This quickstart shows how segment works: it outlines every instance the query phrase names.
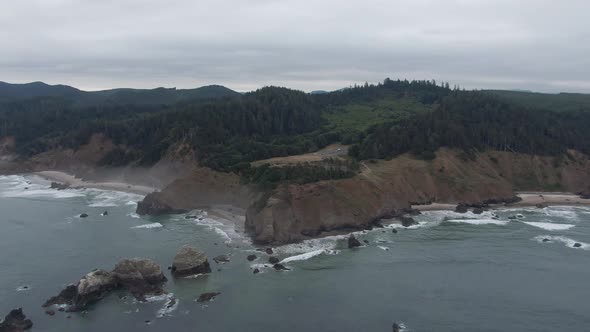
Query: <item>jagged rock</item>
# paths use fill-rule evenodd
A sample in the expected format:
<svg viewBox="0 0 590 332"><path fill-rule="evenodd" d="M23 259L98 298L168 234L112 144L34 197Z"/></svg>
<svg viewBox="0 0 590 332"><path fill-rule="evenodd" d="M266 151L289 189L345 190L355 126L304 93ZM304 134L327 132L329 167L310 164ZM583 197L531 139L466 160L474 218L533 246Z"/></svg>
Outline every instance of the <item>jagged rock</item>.
<svg viewBox="0 0 590 332"><path fill-rule="evenodd" d="M172 207L166 203L162 201L157 198L159 193L155 192L147 195L143 200L139 202L137 206L136 213L140 215L153 215L155 216L167 214L179 214L188 212L187 210L181 209L176 209Z"/></svg>
<svg viewBox="0 0 590 332"><path fill-rule="evenodd" d="M83 213L79 215L80 218L84 218L88 217L88 214L84 213Z"/></svg>
<svg viewBox="0 0 590 332"><path fill-rule="evenodd" d="M34 325L30 319L27 319L22 310L22 308L17 308L19 309L14 309L10 311L10 312L4 319L0 324L0 332L21 332L29 329Z"/></svg>
<svg viewBox="0 0 590 332"><path fill-rule="evenodd" d="M268 255L272 255L273 253L273 249L269 247L270 248L266 248L265 251Z"/></svg>
<svg viewBox="0 0 590 332"><path fill-rule="evenodd" d="M197 300L197 302L208 302L214 299L219 295L222 294L219 292L207 292L209 293L205 293L201 294Z"/></svg>
<svg viewBox="0 0 590 332"><path fill-rule="evenodd" d="M230 262L230 257L227 255L220 255L213 258L214 261L219 264L220 263L225 263Z"/></svg>
<svg viewBox="0 0 590 332"><path fill-rule="evenodd" d="M482 214L484 210L482 209L484 208L477 207L475 208L474 208L472 212L475 214Z"/></svg>
<svg viewBox="0 0 590 332"><path fill-rule="evenodd" d="M268 258L270 259L268 260L270 264L275 264L279 262L280 260L277 258L272 256Z"/></svg>
<svg viewBox="0 0 590 332"><path fill-rule="evenodd" d="M50 188L52 189L63 190L70 188L70 185L65 183L51 182Z"/></svg>
<svg viewBox="0 0 590 332"><path fill-rule="evenodd" d="M145 294L164 294L162 287L167 280L158 264L149 259L133 258L135 259L124 259L117 263L112 272L113 276L118 284L125 288L135 296L138 300L144 300Z"/></svg>
<svg viewBox="0 0 590 332"><path fill-rule="evenodd" d="M582 244L577 242L575 243L574 243L573 247L576 248L582 247Z"/></svg>
<svg viewBox="0 0 590 332"><path fill-rule="evenodd" d="M273 265L273 268L278 271L286 271L291 270L287 268L282 264L278 263L277 263Z"/></svg>
<svg viewBox="0 0 590 332"><path fill-rule="evenodd" d="M261 272L260 271L258 268L256 268L253 270L253 274L257 274Z"/></svg>
<svg viewBox="0 0 590 332"><path fill-rule="evenodd" d="M351 234L348 239L348 248L351 248L360 247L361 245L360 241L357 240L353 234Z"/></svg>
<svg viewBox="0 0 590 332"><path fill-rule="evenodd" d="M414 220L414 219L410 217L403 216L399 218L401 222L404 227L409 227L413 225L417 225L419 223Z"/></svg>
<svg viewBox="0 0 590 332"><path fill-rule="evenodd" d="M207 273L211 272L210 266L206 256L204 254L197 251L193 248L189 246L183 246L177 253L174 259L172 267L172 272L173 276L177 277L181 277L198 274Z"/></svg>
<svg viewBox="0 0 590 332"><path fill-rule="evenodd" d="M248 261L252 261L258 258L256 257L258 256L251 254L253 255L248 255L247 258Z"/></svg>
<svg viewBox="0 0 590 332"><path fill-rule="evenodd" d="M455 209L455 212L460 213L464 213L468 212L468 206L464 204L458 204Z"/></svg>
<svg viewBox="0 0 590 332"><path fill-rule="evenodd" d="M163 294L162 286L166 279L159 266L154 262L148 259L124 259L117 264L112 272L108 272L103 270L95 270L87 274L79 280L77 284L70 284L57 295L47 300L43 305L44 308L53 305L69 305L68 311L79 311L84 310L87 306L100 300L112 291L120 288L124 288L133 294L138 299L143 301L145 294ZM63 307L58 310L62 311Z"/></svg>

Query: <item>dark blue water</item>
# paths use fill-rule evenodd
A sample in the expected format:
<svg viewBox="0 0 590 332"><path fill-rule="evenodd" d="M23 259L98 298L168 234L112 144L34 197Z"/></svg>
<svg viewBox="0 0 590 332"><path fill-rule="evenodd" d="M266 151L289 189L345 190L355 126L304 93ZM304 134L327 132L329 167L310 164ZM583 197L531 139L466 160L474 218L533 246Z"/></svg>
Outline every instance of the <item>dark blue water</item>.
<svg viewBox="0 0 590 332"><path fill-rule="evenodd" d="M14 307L22 307L34 323L34 331L391 331L392 321L403 323L409 331L590 331L590 209L583 207L561 207L494 212L500 216L499 220L491 219L491 211L481 215L458 215L448 212L431 212L419 217L420 226L393 234L389 228L358 235L370 244L355 250L346 249L344 239L336 237L276 248L279 258L296 257L285 263L292 271L278 272L262 267L268 256L257 251L226 222L210 213L201 221L187 220L182 217L140 218L133 214L137 195L96 190L58 191L45 189L46 184L27 184L24 177L0 177L0 313L4 315ZM170 265L176 251L186 243L203 251L211 258L220 254L231 254L232 262L220 265L212 263L213 273L193 279L170 280L165 288L178 299L178 306L167 312L161 311L166 300L138 303L123 294L113 294L89 309L87 313L45 315L41 305L49 297L94 268L111 269L118 260L127 257L149 257L165 268ZM205 305L195 302L200 293L210 291L222 292L216 300ZM261 259L249 263L245 256L256 253ZM252 275L253 267L261 267L264 273ZM508 216L522 214L518 221L508 221ZM85 220L76 217L83 212L90 214ZM148 224L161 227L133 228ZM582 243L582 248L572 248L575 242ZM99 216L105 209L110 213L107 217ZM25 284L30 290L18 291Z"/></svg>

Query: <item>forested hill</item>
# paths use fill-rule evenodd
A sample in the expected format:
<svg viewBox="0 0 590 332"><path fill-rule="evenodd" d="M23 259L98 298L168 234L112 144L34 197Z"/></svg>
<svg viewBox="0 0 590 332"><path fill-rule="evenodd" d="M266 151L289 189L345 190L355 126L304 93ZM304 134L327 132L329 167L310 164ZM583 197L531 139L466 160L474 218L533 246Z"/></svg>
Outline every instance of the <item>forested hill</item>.
<svg viewBox="0 0 590 332"><path fill-rule="evenodd" d="M432 158L437 148L447 146L462 149L467 153L489 149L558 156L571 148L590 154L590 110L584 107L569 111L544 109L515 102L489 92L467 91L450 88L448 83L386 79L381 84L357 86L328 93L310 94L279 87L267 87L245 94L222 94L215 99L185 100L169 104L157 101L167 100L167 91L148 90L155 95L149 103L130 102L87 107L75 106L65 98L59 97L29 99L4 103L0 113L0 137L11 136L16 138L15 152L24 158L52 149L75 148L86 143L93 133L103 133L118 146L100 162L106 166L134 164L150 165L156 162L172 147L182 146L193 151L200 164L217 170L262 178L261 171L253 170L250 161L313 152L329 144L338 142L350 145L350 156L356 159L391 158L408 151L423 159ZM289 174L302 174L300 169L271 174L276 179L288 179ZM325 178L351 176L350 172L327 172Z"/></svg>
<svg viewBox="0 0 590 332"><path fill-rule="evenodd" d="M486 90L486 91L498 96L502 99L508 102L517 104L526 107L556 111L569 111L586 110L590 109L590 94L572 93L558 93L554 94L523 91L497 90Z"/></svg>
<svg viewBox="0 0 590 332"><path fill-rule="evenodd" d="M193 89L160 88L152 89L114 89L98 91L84 91L65 85L49 85L42 82L36 82L24 84L13 84L0 82L0 109L6 102L28 102L32 99L44 100L51 99L59 99L61 103L70 107L85 107L107 105L168 105L185 101L236 96L240 94L225 87L217 85L206 86Z"/></svg>

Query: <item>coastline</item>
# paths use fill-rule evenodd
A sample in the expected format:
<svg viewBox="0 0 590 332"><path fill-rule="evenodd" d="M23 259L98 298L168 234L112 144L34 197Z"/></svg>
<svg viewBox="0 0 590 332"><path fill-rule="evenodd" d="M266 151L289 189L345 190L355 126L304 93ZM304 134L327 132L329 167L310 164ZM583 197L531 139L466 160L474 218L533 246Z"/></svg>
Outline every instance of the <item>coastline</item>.
<svg viewBox="0 0 590 332"><path fill-rule="evenodd" d="M505 205L490 205L490 208L495 209L499 209L515 207L537 207L538 205L557 206L586 206L590 205L590 199L584 199L574 193L560 192L517 192L516 196L520 197L522 200L518 202ZM456 209L457 204L437 203L436 202L426 205L412 205L411 207L420 211L452 211Z"/></svg>
<svg viewBox="0 0 590 332"><path fill-rule="evenodd" d="M90 188L126 192L143 195L146 195L155 191L159 188L144 186L121 182L100 182L86 181L64 172L58 171L39 171L41 172L28 173L31 174L36 175L50 181L66 184L73 188Z"/></svg>

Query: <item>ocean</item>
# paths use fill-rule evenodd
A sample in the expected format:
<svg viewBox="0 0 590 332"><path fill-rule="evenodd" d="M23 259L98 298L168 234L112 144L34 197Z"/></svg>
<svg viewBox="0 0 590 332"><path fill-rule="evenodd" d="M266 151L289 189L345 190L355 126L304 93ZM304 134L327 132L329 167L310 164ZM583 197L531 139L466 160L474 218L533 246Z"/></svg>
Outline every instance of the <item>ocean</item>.
<svg viewBox="0 0 590 332"><path fill-rule="evenodd" d="M247 237L234 231L231 224L205 211L194 211L201 219L185 219L184 215L157 217L139 217L134 212L140 195L93 189L56 191L49 188L49 182L33 176L0 176L0 315L5 316L12 308L21 307L34 324L32 331L216 331L391 331L394 321L407 331L590 331L590 207L521 208L486 212L479 215L441 211L427 212L415 218L421 223L407 229L397 226L356 233L359 239L369 241L363 248L346 249L346 236L337 236L272 248L290 271L275 271L265 265L269 255L256 249ZM56 312L55 316L46 315L41 305L50 297L94 268L111 269L121 258L149 257L161 265L169 279L165 287L170 295L150 298L148 302L138 302L126 293L114 293L82 313ZM177 250L187 243L208 255L213 270L210 275L174 280L167 271ZM222 292L214 301L206 303L195 302L202 292ZM231 255L230 263L216 264L211 258L223 254ZM177 299L175 306L166 305L172 296ZM246 256L256 254L257 260L248 262ZM261 273L253 275L253 268L259 268ZM79 218L80 213L88 213L88 218Z"/></svg>

